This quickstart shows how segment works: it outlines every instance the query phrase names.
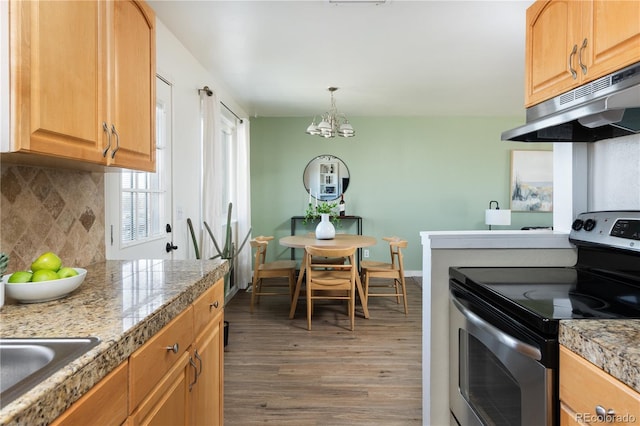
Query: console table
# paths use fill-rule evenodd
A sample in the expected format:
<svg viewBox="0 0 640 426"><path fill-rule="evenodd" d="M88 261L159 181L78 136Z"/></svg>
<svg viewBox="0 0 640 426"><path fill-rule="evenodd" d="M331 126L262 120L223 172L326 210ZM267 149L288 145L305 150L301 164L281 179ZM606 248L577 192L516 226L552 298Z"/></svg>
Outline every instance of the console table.
<svg viewBox="0 0 640 426"><path fill-rule="evenodd" d="M357 228L357 234L362 236L362 217L356 216L346 215L348 216L340 216L338 217L340 221L355 221ZM296 229L296 225L298 221L304 221L306 216L291 216L291 235L295 235ZM295 260L295 249L291 247L291 260ZM358 249L358 264L361 258L361 249ZM313 221L316 222L320 219Z"/></svg>

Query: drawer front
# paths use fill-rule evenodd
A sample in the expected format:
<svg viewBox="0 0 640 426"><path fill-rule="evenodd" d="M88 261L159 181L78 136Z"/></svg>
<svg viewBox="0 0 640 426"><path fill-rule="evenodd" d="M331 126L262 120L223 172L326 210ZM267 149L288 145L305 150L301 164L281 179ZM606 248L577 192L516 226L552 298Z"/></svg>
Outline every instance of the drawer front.
<svg viewBox="0 0 640 426"><path fill-rule="evenodd" d="M220 279L211 287L200 296L194 303L194 335L197 336L217 314L223 310L224 302L224 280Z"/></svg>
<svg viewBox="0 0 640 426"><path fill-rule="evenodd" d="M167 325L140 348L130 356L129 362L130 366L129 388L130 398L129 412L135 409L143 399L188 349L194 339L193 328L193 309L189 307ZM172 349L177 345L177 353Z"/></svg>
<svg viewBox="0 0 640 426"><path fill-rule="evenodd" d="M636 424L640 418L640 394L578 355L561 346L560 351L560 399L565 404L576 414L576 423L602 423L609 420L617 425ZM596 409L599 405L606 411L612 410L612 414L606 418L599 418Z"/></svg>

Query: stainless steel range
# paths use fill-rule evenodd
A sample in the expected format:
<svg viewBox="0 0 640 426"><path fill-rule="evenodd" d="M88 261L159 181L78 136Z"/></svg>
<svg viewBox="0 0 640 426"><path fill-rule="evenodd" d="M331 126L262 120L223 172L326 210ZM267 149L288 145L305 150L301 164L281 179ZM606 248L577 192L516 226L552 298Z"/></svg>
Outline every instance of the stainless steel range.
<svg viewBox="0 0 640 426"><path fill-rule="evenodd" d="M559 425L558 372L558 328L561 320L598 318L603 319L640 318L640 211L583 212L573 223L569 238L578 248L578 261L573 267L470 267L450 268L450 397L451 425Z"/></svg>

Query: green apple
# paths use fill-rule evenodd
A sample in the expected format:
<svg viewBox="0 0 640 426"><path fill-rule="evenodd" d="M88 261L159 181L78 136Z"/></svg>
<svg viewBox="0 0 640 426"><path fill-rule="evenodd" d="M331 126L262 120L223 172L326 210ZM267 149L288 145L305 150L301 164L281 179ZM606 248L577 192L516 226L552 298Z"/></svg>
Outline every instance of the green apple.
<svg viewBox="0 0 640 426"><path fill-rule="evenodd" d="M39 282L44 281L55 280L59 279L58 275L55 271L44 269L41 270L33 271L32 282Z"/></svg>
<svg viewBox="0 0 640 426"><path fill-rule="evenodd" d="M31 270L34 272L42 270L58 271L62 265L62 261L55 253L51 252L46 252L39 256L31 265Z"/></svg>
<svg viewBox="0 0 640 426"><path fill-rule="evenodd" d="M63 278L67 278L72 277L78 275L78 273L74 268L68 267L61 267L57 272L58 277L62 279Z"/></svg>
<svg viewBox="0 0 640 426"><path fill-rule="evenodd" d="M32 273L27 271L17 271L12 274L11 275L8 280L9 283L25 283L31 281L32 275Z"/></svg>

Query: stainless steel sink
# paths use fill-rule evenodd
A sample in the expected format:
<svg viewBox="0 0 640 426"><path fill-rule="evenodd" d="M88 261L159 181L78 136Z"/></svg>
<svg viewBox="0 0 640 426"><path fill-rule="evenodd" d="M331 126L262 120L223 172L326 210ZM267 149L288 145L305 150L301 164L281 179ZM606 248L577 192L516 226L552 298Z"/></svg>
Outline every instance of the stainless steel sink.
<svg viewBox="0 0 640 426"><path fill-rule="evenodd" d="M93 337L87 338L56 338L52 339L32 338L19 339L15 338L0 338L0 408L4 407L52 374L99 343L100 339Z"/></svg>

